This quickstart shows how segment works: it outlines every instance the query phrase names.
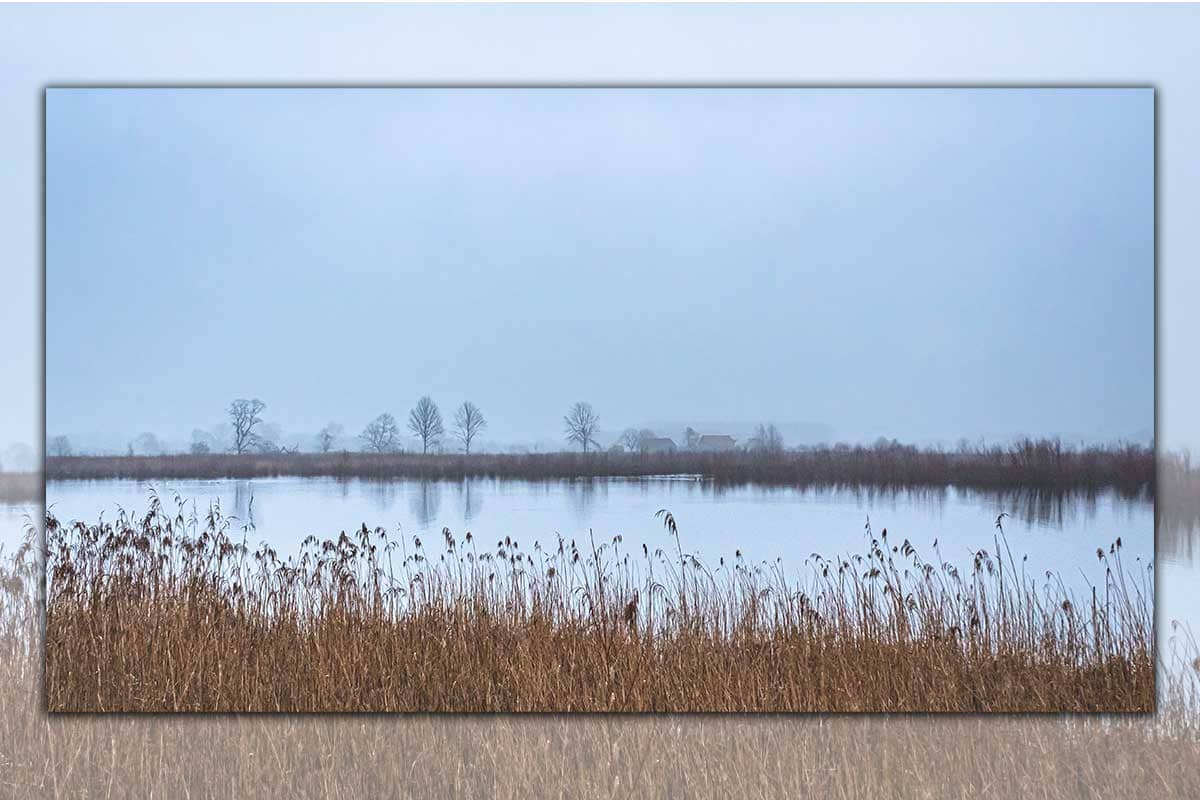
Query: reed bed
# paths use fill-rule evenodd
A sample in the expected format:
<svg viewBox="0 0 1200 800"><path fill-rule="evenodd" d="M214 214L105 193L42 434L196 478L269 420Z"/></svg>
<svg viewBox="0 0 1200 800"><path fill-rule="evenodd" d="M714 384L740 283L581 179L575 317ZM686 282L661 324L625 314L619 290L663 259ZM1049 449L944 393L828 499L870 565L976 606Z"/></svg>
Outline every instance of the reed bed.
<svg viewBox="0 0 1200 800"><path fill-rule="evenodd" d="M236 528L215 506L199 517L178 498L170 509L152 494L147 513L94 524L64 524L47 514L46 699L51 711L516 711L520 712L637 711L1100 711L1145 712L1153 710L1152 564L1123 564L1120 540L1096 551L1104 576L1088 598L1075 598L1053 574L1032 575L1007 552L999 519L994 549L975 552L972 567L963 574L936 551L928 562L911 545L866 528L863 554L829 559L814 553L801 573L789 576L780 563L747 564L737 553L712 565L687 552L676 520L664 509L658 543L627 546L620 535L599 541L489 542L444 530L436 543L364 528L323 542L309 536L298 552L282 559L268 543L251 547L252 530Z"/></svg>
<svg viewBox="0 0 1200 800"><path fill-rule="evenodd" d="M455 796L474 798L558 796L585 798L644 797L1013 797L1195 798L1200 795L1200 700L1195 643L1169 625L1160 630L1159 658L1172 654L1173 667L1163 666L1155 715L1033 716L911 715L615 715L47 715L43 689L41 537L32 531L28 545L0 559L0 794L7 797L408 797Z"/></svg>
<svg viewBox="0 0 1200 800"><path fill-rule="evenodd" d="M536 480L570 478L629 477L691 473L729 484L821 485L956 486L985 489L1027 488L1060 491L1115 489L1127 494L1152 494L1156 478L1153 448L1136 445L1069 447L1056 440L1025 440L1007 446L965 447L954 450L921 449L896 443L867 446L838 445L801 448L776 452L737 451L714 453L682 451L668 454L588 453L429 455L410 453L302 453L135 456L63 456L46 458L46 478L52 480L127 478L145 480L200 478L248 478L277 476L453 479L482 477Z"/></svg>

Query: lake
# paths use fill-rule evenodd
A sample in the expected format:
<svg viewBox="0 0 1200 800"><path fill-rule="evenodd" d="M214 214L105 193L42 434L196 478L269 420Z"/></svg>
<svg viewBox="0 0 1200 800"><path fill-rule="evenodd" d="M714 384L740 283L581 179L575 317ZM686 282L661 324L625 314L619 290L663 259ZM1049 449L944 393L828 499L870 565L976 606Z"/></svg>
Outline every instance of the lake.
<svg viewBox="0 0 1200 800"><path fill-rule="evenodd" d="M295 549L308 534L327 539L365 524L433 542L444 526L460 536L470 531L485 543L509 536L529 544L557 542L557 535L584 540L592 530L598 542L620 533L628 546L662 547L669 541L654 512L667 507L677 519L683 548L712 564L739 551L749 562L782 560L784 567L799 571L813 552L828 556L866 551L868 518L877 536L886 527L893 545L908 539L928 561L934 558L932 546L936 539L944 559L965 567L976 550L995 550L996 517L1003 512L1007 543L1018 563L1027 555L1030 574L1054 570L1076 592L1104 579L1095 552L1121 536L1126 564L1148 563L1154 552L1154 510L1151 502L1126 499L1111 491L1091 496L977 492L952 488L892 491L720 485L691 476L665 476L660 478L536 481L481 479L449 481L288 478L151 482L120 480L50 482L46 498L59 520L113 518L118 508L144 511L153 488L169 507L177 494L202 516L211 502L238 519L237 528L252 524L249 542L267 541L282 554Z"/></svg>

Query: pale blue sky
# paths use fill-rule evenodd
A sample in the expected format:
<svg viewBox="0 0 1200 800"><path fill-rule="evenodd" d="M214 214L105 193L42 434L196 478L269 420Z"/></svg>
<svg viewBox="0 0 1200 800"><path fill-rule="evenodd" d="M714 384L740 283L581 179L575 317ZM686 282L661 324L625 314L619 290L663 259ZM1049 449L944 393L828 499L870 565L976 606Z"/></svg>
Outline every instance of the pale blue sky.
<svg viewBox="0 0 1200 800"><path fill-rule="evenodd" d="M1200 300L1200 229L1193 224L1200 212L1200 62L1192 34L1200 20L1200 7L1183 5L896 5L881 6L610 6L605 8L528 5L519 7L337 6L0 6L0 149L11 156L0 161L0 235L6 257L0 264L0 325L7 390L0 393L0 442L38 443L42 424L41 171L43 88L50 83L244 82L259 83L553 82L924 83L1133 83L1156 86L1159 130L1159 433L1168 448L1200 447L1199 379L1192 363L1200 326L1192 309Z"/></svg>
<svg viewBox="0 0 1200 800"><path fill-rule="evenodd" d="M1013 90L611 89L223 90L51 89L47 96L47 413L50 432L135 434L143 429L183 441L194 427L211 427L233 396L260 396L284 431L312 432L332 418L355 432L383 409L401 415L425 392L447 407L472 398L490 417L489 437L505 442L558 438L563 410L575 399L589 399L612 429L653 421L814 421L832 426L835 437L921 440L1053 434L1095 440L1149 435L1153 425L1153 92L1149 89Z"/></svg>

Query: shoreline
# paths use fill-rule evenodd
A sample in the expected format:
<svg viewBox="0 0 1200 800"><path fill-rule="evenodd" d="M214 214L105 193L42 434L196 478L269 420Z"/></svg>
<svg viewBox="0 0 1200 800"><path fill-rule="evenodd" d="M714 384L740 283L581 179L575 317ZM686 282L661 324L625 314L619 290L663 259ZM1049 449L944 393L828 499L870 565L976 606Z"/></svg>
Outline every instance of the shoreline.
<svg viewBox="0 0 1200 800"><path fill-rule="evenodd" d="M1154 495L1157 468L1153 449L1139 446L1065 448L1053 441L1027 442L1005 448L951 451L925 450L897 445L866 447L817 447L770 453L749 452L636 454L630 453L438 454L332 452L328 453L164 455L158 456L52 456L47 458L45 480L153 479L157 480L284 477L328 477L449 479L481 477L539 480L547 479L640 478L687 475L722 484L754 484L788 486L963 487L977 489L1027 489L1057 491L1090 491L1114 489L1126 495Z"/></svg>

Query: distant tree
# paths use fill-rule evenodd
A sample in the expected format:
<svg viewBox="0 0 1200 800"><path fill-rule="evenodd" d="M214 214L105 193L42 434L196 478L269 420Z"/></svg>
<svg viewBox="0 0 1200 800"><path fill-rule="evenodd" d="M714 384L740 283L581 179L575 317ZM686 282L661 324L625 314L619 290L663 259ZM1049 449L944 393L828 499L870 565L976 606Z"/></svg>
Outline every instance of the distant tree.
<svg viewBox="0 0 1200 800"><path fill-rule="evenodd" d="M156 435L150 432L143 432L136 437L130 444L129 449L130 454L137 453L144 455L160 455L163 451L161 444Z"/></svg>
<svg viewBox="0 0 1200 800"><path fill-rule="evenodd" d="M454 426L454 434L463 445L465 453L469 454L472 442L478 433L487 427L487 423L480 409L473 403L465 400L455 413Z"/></svg>
<svg viewBox="0 0 1200 800"><path fill-rule="evenodd" d="M564 418L566 438L568 442L580 445L584 453L588 452L589 445L599 446L594 437L598 426L599 418L595 413L590 404L582 401L574 404Z"/></svg>
<svg viewBox="0 0 1200 800"><path fill-rule="evenodd" d="M360 435L366 451L380 453L393 452L398 449L399 437L399 429L395 418L389 413L383 413L369 423Z"/></svg>
<svg viewBox="0 0 1200 800"><path fill-rule="evenodd" d="M649 428L638 429L628 428L622 434L619 441L627 450L641 453L646 451L649 442L657 437L657 433Z"/></svg>
<svg viewBox="0 0 1200 800"><path fill-rule="evenodd" d="M342 425L332 422L330 422L319 431L317 435L317 445L320 452L327 454L342 435L343 431Z"/></svg>
<svg viewBox="0 0 1200 800"><path fill-rule="evenodd" d="M689 426L686 428L685 435L685 447L689 450L693 450L698 447L700 436L694 429Z"/></svg>
<svg viewBox="0 0 1200 800"><path fill-rule="evenodd" d="M253 445L253 451L266 454L276 454L294 452L294 450L281 446L272 439L264 436L258 436Z"/></svg>
<svg viewBox="0 0 1200 800"><path fill-rule="evenodd" d="M189 448L189 452L196 455L201 455L211 453L218 448L217 438L213 434L201 429L193 429L191 436L191 442Z"/></svg>
<svg viewBox="0 0 1200 800"><path fill-rule="evenodd" d="M259 432L259 440L266 440L271 443L279 443L284 437L283 432L280 425L273 423L265 423L264 421L262 428ZM279 449L273 445L270 449Z"/></svg>
<svg viewBox="0 0 1200 800"><path fill-rule="evenodd" d="M256 426L263 424L261 414L267 405L260 400L256 398L251 400L243 399L234 400L227 410L233 430L233 449L238 454L242 454L252 449L260 449L265 441L254 430Z"/></svg>
<svg viewBox="0 0 1200 800"><path fill-rule="evenodd" d="M437 447L444 432L443 421L439 409L429 396L423 396L418 400L417 405L409 412L408 427L422 443L422 452L427 454L431 446Z"/></svg>
<svg viewBox="0 0 1200 800"><path fill-rule="evenodd" d="M47 444L47 451L49 455L54 456L63 457L72 455L72 447L68 436L62 435L56 435L49 440Z"/></svg>
<svg viewBox="0 0 1200 800"><path fill-rule="evenodd" d="M750 449L767 454L779 454L785 449L782 435L774 423L758 424L754 436L749 440L748 445Z"/></svg>

